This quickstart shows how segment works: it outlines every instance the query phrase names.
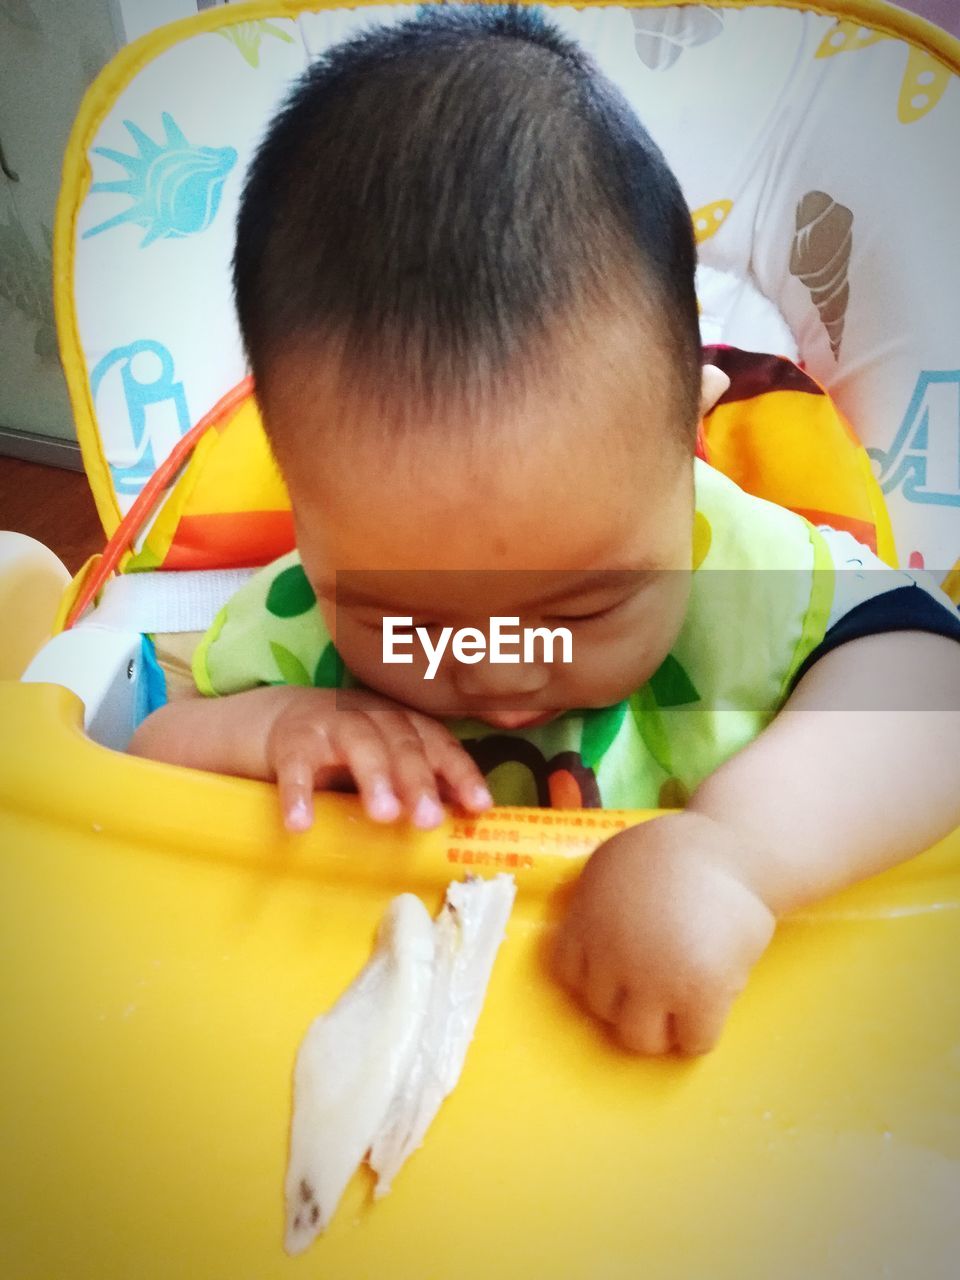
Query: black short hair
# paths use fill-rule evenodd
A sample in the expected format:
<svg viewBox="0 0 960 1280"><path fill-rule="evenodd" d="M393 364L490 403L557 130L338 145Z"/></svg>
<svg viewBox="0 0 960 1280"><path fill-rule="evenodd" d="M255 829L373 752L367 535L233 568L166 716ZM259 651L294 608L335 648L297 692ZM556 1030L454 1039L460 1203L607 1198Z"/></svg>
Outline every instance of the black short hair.
<svg viewBox="0 0 960 1280"><path fill-rule="evenodd" d="M694 278L696 250L690 214L676 178L626 100L584 51L533 7L483 4L423 6L412 19L369 29L324 52L299 79L259 146L247 176L238 218L233 270L237 311L250 367L261 389L275 357L323 339L336 339L355 367L392 368L401 380L414 378L422 395L452 396L480 374L495 381L566 313L587 301L637 294L670 359L685 434L692 443L698 411L701 352Z"/></svg>

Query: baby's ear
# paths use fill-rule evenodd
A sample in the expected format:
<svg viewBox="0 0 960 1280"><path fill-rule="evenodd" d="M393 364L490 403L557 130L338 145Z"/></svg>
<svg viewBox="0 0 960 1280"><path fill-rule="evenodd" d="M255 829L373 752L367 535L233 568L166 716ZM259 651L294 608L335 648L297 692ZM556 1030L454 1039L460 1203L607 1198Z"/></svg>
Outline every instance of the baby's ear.
<svg viewBox="0 0 960 1280"><path fill-rule="evenodd" d="M711 411L717 402L730 386L730 377L716 366L711 364L704 364L702 371L700 406L700 414L701 418Z"/></svg>

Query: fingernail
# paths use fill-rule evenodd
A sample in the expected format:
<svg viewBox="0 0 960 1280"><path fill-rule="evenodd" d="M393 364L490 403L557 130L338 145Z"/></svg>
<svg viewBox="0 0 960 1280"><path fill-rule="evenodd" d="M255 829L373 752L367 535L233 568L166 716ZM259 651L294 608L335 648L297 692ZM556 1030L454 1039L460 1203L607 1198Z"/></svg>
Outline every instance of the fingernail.
<svg viewBox="0 0 960 1280"><path fill-rule="evenodd" d="M478 784L471 790L470 795L471 803L477 807L487 808L493 804L493 798L488 788L484 785Z"/></svg>
<svg viewBox="0 0 960 1280"><path fill-rule="evenodd" d="M433 799L427 795L421 795L414 809L412 817L414 825L423 828L431 828L439 824L443 817L443 808Z"/></svg>
<svg viewBox="0 0 960 1280"><path fill-rule="evenodd" d="M390 788L385 782L376 782L373 787L368 808L369 815L376 821L391 821L398 817L401 810L400 802Z"/></svg>
<svg viewBox="0 0 960 1280"><path fill-rule="evenodd" d="M305 800L301 798L293 802L287 810L286 819L286 824L289 830L297 832L306 830L311 826L312 816L310 807Z"/></svg>

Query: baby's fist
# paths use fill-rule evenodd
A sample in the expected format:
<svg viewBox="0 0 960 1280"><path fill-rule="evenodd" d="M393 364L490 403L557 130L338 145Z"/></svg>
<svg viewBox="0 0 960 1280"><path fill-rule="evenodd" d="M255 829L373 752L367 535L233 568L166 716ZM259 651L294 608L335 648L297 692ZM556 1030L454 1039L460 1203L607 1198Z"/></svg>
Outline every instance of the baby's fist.
<svg viewBox="0 0 960 1280"><path fill-rule="evenodd" d="M623 832L601 846L589 860L577 885L571 907L555 941L554 962L558 976L593 1014L610 1025L626 1048L647 1054L706 1052L716 1045L734 998L744 988L751 968L769 944L775 925L774 916L749 883L745 873L742 840L734 831L699 814L683 813L652 820Z"/></svg>

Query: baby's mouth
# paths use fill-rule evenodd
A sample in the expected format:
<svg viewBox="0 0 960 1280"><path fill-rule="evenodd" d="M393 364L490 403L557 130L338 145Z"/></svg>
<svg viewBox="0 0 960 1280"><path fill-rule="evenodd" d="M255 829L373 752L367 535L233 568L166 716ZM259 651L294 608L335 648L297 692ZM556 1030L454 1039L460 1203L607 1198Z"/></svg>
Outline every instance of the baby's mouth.
<svg viewBox="0 0 960 1280"><path fill-rule="evenodd" d="M474 718L478 719L492 727L511 730L531 728L545 724L560 714L556 709L542 712L518 712L508 711L477 714Z"/></svg>

